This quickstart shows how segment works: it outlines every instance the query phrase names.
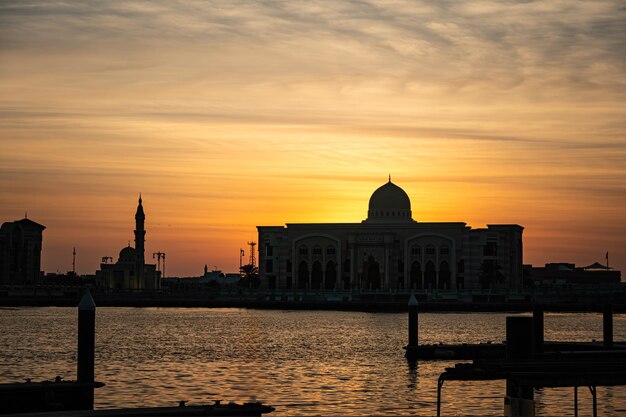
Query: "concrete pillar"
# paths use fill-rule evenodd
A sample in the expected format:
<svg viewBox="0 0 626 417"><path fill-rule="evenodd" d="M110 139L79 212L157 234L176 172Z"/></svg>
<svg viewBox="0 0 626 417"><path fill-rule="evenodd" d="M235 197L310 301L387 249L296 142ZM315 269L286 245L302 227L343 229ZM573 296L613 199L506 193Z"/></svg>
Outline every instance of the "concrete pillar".
<svg viewBox="0 0 626 417"><path fill-rule="evenodd" d="M510 316L506 318L506 356L507 360L531 359L534 355L533 330L533 317Z"/></svg>
<svg viewBox="0 0 626 417"><path fill-rule="evenodd" d="M360 288L359 283L357 283L356 278L356 274L354 266L356 261L355 258L355 250L353 242L350 246L350 284L349 288L350 290L358 288Z"/></svg>
<svg viewBox="0 0 626 417"><path fill-rule="evenodd" d="M408 321L408 346L409 348L418 346L418 330L419 326L418 319L418 303L413 293L411 293L410 299L408 305L409 314Z"/></svg>
<svg viewBox="0 0 626 417"><path fill-rule="evenodd" d="M390 276L389 278L390 270L389 266L390 262L390 255L389 244L385 242L384 253L384 273L385 275L381 286L383 290L389 290L390 286Z"/></svg>
<svg viewBox="0 0 626 417"><path fill-rule="evenodd" d="M543 352L544 338L544 311L542 306L538 305L533 305L533 316L534 338L534 345L535 353L539 354Z"/></svg>
<svg viewBox="0 0 626 417"><path fill-rule="evenodd" d="M94 389L95 373L94 369L95 363L95 321L96 305L88 289L87 289L79 303L78 308L78 343L77 366L77 382L82 383L92 383L92 387L85 389L81 404L83 409L93 409L94 399Z"/></svg>
<svg viewBox="0 0 626 417"><path fill-rule="evenodd" d="M533 317L523 317L513 316L506 318L506 357L507 361L531 360L534 355L534 338ZM534 416L534 387L522 386L517 386L512 380L506 379L506 396L504 404L504 416Z"/></svg>
<svg viewBox="0 0 626 417"><path fill-rule="evenodd" d="M605 349L613 349L613 319L612 306L609 302L604 306L603 315L603 343Z"/></svg>

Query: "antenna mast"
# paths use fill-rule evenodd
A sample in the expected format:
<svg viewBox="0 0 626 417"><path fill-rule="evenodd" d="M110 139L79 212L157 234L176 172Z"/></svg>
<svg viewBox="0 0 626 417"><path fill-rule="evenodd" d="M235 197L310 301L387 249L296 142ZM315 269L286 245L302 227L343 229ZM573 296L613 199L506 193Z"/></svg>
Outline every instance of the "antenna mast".
<svg viewBox="0 0 626 417"><path fill-rule="evenodd" d="M157 258L157 271L160 271L162 276L161 275L162 279L165 275L165 253L160 251L158 252L153 253L153 259L154 259L156 255ZM162 265L161 263L161 258L163 261Z"/></svg>
<svg viewBox="0 0 626 417"><path fill-rule="evenodd" d="M252 267L256 266L255 247L257 243L253 241L249 242L248 241L248 245L250 246L250 254L249 263Z"/></svg>

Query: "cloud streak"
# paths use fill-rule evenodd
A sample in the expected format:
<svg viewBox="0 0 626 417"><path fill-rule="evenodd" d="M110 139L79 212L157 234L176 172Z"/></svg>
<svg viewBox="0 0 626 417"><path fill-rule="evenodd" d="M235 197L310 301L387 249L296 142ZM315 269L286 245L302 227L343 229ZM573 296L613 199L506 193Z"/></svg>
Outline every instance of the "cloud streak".
<svg viewBox="0 0 626 417"><path fill-rule="evenodd" d="M188 252L214 254L226 269L234 267L228 249L218 241L251 240L255 224L291 221L359 221L370 192L390 173L404 186L425 218L471 222L514 221L527 225L528 241L540 247L541 230L580 230L580 255L597 247L585 244L593 228L624 221L614 209L625 205L626 151L626 7L619 0L579 1L333 1L131 1L125 2L35 1L0 1L0 216L6 220L21 216L25 207L40 207L41 222L78 229L89 228L89 216L81 214L71 226L61 212L106 213L93 224L110 226L124 222L138 190L152 200L151 215L185 231L187 241L204 242ZM156 245L183 248L186 239L154 230ZM57 270L53 262L68 243L52 236L45 268ZM177 267L183 276L194 272L184 265L204 265L208 259L182 256ZM612 253L626 253L626 241L618 235L606 237ZM552 254L530 248L528 261L540 263ZM569 245L571 235L550 238ZM211 230L211 239L192 230ZM110 240L110 232L94 230ZM92 242L94 260L100 259Z"/></svg>

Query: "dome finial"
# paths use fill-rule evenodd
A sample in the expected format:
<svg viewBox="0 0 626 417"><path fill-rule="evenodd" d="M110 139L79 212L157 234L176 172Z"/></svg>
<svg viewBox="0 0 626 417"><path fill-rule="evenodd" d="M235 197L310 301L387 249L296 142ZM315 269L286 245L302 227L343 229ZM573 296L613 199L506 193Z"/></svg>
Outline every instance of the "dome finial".
<svg viewBox="0 0 626 417"><path fill-rule="evenodd" d="M391 182L391 176L389 173L389 182Z"/></svg>
<svg viewBox="0 0 626 417"><path fill-rule="evenodd" d="M140 206L142 203L142 196L140 191L139 198L139 200L138 201Z"/></svg>

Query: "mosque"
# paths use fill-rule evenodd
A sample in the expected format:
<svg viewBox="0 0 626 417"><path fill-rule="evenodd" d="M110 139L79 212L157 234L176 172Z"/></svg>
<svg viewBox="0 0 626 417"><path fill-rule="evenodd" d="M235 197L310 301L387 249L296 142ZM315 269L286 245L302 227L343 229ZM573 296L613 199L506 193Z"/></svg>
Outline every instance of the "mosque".
<svg viewBox="0 0 626 417"><path fill-rule="evenodd" d="M115 289L130 289L134 290L147 289L160 289L160 272L156 270L156 264L145 264L145 236L146 232L144 227L145 219L145 215L142 204L141 194L139 197L137 210L135 216L135 220L136 226L134 231L135 239L135 246L134 248L129 245L120 251L117 263L106 263L106 258L102 258L105 262L100 265L100 270L96 271L96 283L101 287Z"/></svg>
<svg viewBox="0 0 626 417"><path fill-rule="evenodd" d="M523 284L522 255L522 226L515 224L500 224L474 229L461 222L419 222L413 219L409 195L390 180L374 191L370 198L367 218L360 223L301 223L282 226L257 226L259 247L259 270L262 286L268 289L335 290L379 290L490 289L494 288L521 289Z"/></svg>

